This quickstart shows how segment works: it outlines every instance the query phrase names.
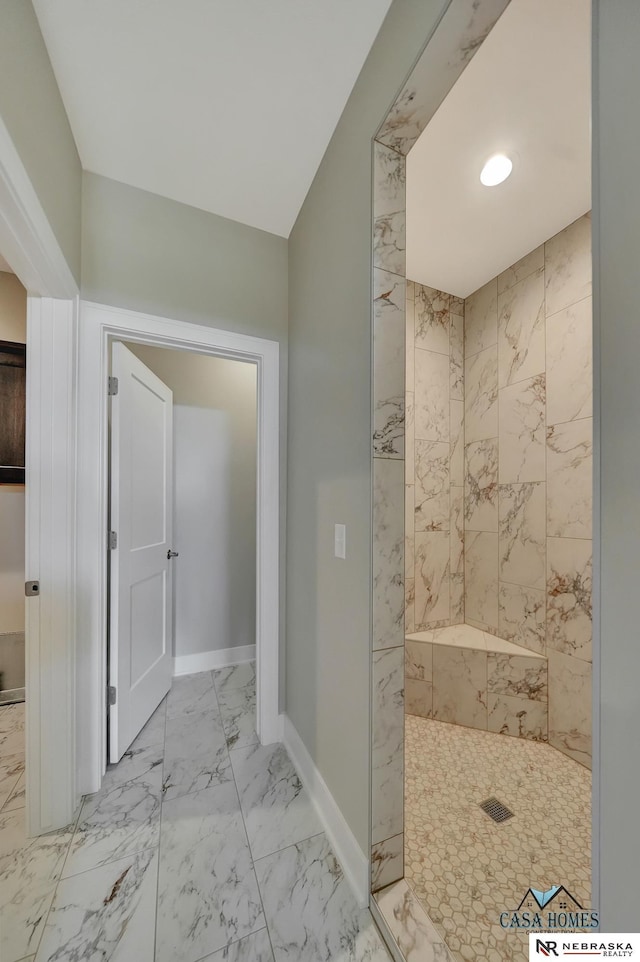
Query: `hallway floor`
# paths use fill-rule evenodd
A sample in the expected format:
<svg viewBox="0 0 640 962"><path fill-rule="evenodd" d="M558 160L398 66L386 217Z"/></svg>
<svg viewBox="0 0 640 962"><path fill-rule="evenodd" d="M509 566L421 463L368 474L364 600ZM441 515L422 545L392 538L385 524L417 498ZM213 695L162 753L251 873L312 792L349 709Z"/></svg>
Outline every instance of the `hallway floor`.
<svg viewBox="0 0 640 962"><path fill-rule="evenodd" d="M118 765L108 768L101 791L84 799L75 825L35 840L24 838L24 807L17 807L20 774L12 768L13 788L1 781L0 842L0 959L4 962L286 962L387 962L389 957L368 911L359 909L283 746L260 747L255 730L255 666L247 664L175 679L171 691ZM24 751L23 713L0 709L0 758Z"/></svg>
<svg viewBox="0 0 640 962"><path fill-rule="evenodd" d="M405 734L405 877L455 958L467 962L528 962L528 935L503 929L499 923L500 912L517 909L529 887L544 891L556 884L563 885L585 907L590 907L591 795L591 772L547 744L407 715ZM495 795L515 816L498 824L482 811L479 804Z"/></svg>

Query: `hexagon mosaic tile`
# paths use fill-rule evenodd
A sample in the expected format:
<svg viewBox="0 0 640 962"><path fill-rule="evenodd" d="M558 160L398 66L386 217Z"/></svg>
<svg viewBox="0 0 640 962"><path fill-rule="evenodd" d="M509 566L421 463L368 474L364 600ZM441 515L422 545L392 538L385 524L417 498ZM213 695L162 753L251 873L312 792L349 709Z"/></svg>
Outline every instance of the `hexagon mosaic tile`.
<svg viewBox="0 0 640 962"><path fill-rule="evenodd" d="M547 744L467 728L407 714L405 756L405 877L457 960L467 962L528 962L527 935L500 927L500 912L516 909L529 887L543 890L562 883L584 907L590 907L591 851L591 772ZM512 811L515 817L497 825L478 806L493 795Z"/></svg>

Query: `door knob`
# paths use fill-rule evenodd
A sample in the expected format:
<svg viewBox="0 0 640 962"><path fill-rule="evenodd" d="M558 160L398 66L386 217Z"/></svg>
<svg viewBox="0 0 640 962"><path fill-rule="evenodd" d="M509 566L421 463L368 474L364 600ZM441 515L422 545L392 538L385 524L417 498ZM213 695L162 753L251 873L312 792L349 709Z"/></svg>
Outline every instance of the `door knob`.
<svg viewBox="0 0 640 962"><path fill-rule="evenodd" d="M169 560L174 557L178 557L180 552L174 551L170 549L170 550L167 551L167 559Z"/></svg>

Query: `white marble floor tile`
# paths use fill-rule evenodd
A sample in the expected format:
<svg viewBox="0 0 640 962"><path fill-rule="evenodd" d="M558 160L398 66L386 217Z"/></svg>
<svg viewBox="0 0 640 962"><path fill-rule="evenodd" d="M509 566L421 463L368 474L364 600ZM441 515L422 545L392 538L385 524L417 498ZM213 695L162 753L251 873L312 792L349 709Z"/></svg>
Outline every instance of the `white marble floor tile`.
<svg viewBox="0 0 640 962"><path fill-rule="evenodd" d="M267 929L265 928L254 934L242 939L207 957L201 962L275 962Z"/></svg>
<svg viewBox="0 0 640 962"><path fill-rule="evenodd" d="M156 962L196 962L229 944L264 927L264 918L254 871L234 783L225 784L165 802L163 806L158 897Z"/></svg>
<svg viewBox="0 0 640 962"><path fill-rule="evenodd" d="M0 814L0 945L0 959L4 962L15 962L34 952L38 946L46 917L73 833L73 827L34 838L27 838L25 827L25 809Z"/></svg>
<svg viewBox="0 0 640 962"><path fill-rule="evenodd" d="M231 752L231 759L246 829L253 858L257 859L322 832L322 825L308 796L283 745L265 746L257 745Z"/></svg>
<svg viewBox="0 0 640 962"><path fill-rule="evenodd" d="M256 869L276 962L388 962L388 955L368 910L359 909L346 880L325 836L319 835L257 861Z"/></svg>
<svg viewBox="0 0 640 962"><path fill-rule="evenodd" d="M11 754L13 755L3 754L0 758L0 811L14 791L17 784L24 772L25 762L23 753Z"/></svg>
<svg viewBox="0 0 640 962"><path fill-rule="evenodd" d="M253 685L255 686L256 677L255 670L255 662L251 661L229 666L212 672L215 689L218 694L224 691L229 691Z"/></svg>
<svg viewBox="0 0 640 962"><path fill-rule="evenodd" d="M98 962L154 962L154 927L157 879L157 852L145 851L62 881L58 886L35 962Z"/></svg>
<svg viewBox="0 0 640 962"><path fill-rule="evenodd" d="M167 719L187 713L199 713L213 710L217 708L216 696L211 671L182 676L174 678L167 699Z"/></svg>
<svg viewBox="0 0 640 962"><path fill-rule="evenodd" d="M164 744L167 699L165 697L132 744L131 749L141 749Z"/></svg>
<svg viewBox="0 0 640 962"><path fill-rule="evenodd" d="M187 714L167 720L163 782L163 798L167 800L217 785L233 778L224 730L219 711L196 714Z"/></svg>
<svg viewBox="0 0 640 962"><path fill-rule="evenodd" d="M398 946L407 962L452 962L448 949L406 881L402 879L377 893L376 900Z"/></svg>
<svg viewBox="0 0 640 962"><path fill-rule="evenodd" d="M24 772L18 779L14 787L2 808L3 812L11 811L25 807L26 799L26 792L25 775Z"/></svg>
<svg viewBox="0 0 640 962"><path fill-rule="evenodd" d="M254 691L249 687L220 693L218 701L229 749L245 747L258 743L258 737L255 730L256 726L256 697Z"/></svg>
<svg viewBox="0 0 640 962"><path fill-rule="evenodd" d="M112 767L107 771L100 791L85 798L63 873L66 878L158 845L159 838L162 779L162 755L157 746L127 753L118 765Z"/></svg>
<svg viewBox="0 0 640 962"><path fill-rule="evenodd" d="M0 756L4 757L25 752L25 716L24 703L0 707Z"/></svg>

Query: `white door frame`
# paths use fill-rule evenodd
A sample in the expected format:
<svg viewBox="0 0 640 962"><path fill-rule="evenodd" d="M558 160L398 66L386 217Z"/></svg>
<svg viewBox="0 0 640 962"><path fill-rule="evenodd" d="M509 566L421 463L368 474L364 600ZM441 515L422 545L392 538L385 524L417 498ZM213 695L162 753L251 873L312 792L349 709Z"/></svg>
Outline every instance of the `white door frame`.
<svg viewBox="0 0 640 962"><path fill-rule="evenodd" d="M75 546L75 376L78 305L78 287L5 124L0 120L0 248L27 291L27 395L25 580L40 582L40 595L26 599L25 625L26 695L26 830L29 835L41 834L70 823L79 798L76 779L75 722Z"/></svg>
<svg viewBox="0 0 640 962"><path fill-rule="evenodd" d="M77 576L78 653L77 720L78 774L82 793L94 792L99 789L106 762L107 538L108 510L108 406L107 385L110 345L114 338L252 362L258 367L257 392L257 583L256 618L257 678L257 729L263 745L282 739L279 701L279 344L273 341L83 301L80 306L78 390L78 472L77 481L78 553Z"/></svg>

